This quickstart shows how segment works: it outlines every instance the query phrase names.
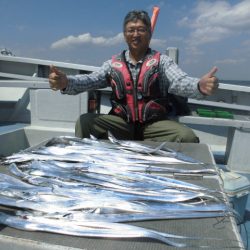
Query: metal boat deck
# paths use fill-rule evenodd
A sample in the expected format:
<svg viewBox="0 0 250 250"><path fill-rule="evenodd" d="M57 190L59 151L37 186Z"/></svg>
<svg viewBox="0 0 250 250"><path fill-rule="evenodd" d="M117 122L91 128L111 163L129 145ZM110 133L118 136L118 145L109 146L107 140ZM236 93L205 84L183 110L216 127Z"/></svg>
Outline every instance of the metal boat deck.
<svg viewBox="0 0 250 250"><path fill-rule="evenodd" d="M75 237L43 232L29 232L10 228L2 225L0 232L0 239L1 249L5 250L10 249L40 249L59 249L63 250L66 249L70 250L77 249L95 250L102 249L137 249L150 250L177 249L165 245L159 242L148 239L101 239L97 239L82 237ZM219 218L166 220L148 221L132 223L132 224L173 234L189 236L200 237L202 240L184 240L191 246L184 249L191 249L198 248L203 245L208 245L210 249L245 249L237 228L237 223L234 217L217 217ZM168 143L167 146L175 150L179 150L184 153L196 159L212 165L216 167L212 154L209 148L206 144L196 144L188 143L184 144ZM175 175L175 178L182 179L191 183L222 191L222 183L219 176L185 175ZM5 167L1 165L0 171L5 173ZM205 239L205 238L218 238L223 240ZM191 168L195 168L194 164Z"/></svg>

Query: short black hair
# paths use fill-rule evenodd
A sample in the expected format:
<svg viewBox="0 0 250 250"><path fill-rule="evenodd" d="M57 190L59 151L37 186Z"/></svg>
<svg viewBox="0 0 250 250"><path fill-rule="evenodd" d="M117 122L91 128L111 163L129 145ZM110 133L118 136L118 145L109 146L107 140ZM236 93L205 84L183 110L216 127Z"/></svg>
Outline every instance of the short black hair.
<svg viewBox="0 0 250 250"><path fill-rule="evenodd" d="M123 26L123 30L125 33L125 30L127 23L133 21L131 22L136 22L137 20L141 20L145 25L149 32L151 33L151 21L149 16L147 12L142 10L133 10L129 12L128 12L124 19Z"/></svg>

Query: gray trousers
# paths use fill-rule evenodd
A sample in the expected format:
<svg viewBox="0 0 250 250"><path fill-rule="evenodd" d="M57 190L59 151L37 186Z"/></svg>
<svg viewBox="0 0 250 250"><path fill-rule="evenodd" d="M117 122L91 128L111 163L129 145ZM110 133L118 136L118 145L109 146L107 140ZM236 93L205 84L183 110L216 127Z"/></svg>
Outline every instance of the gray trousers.
<svg viewBox="0 0 250 250"><path fill-rule="evenodd" d="M92 135L99 139L107 139L107 131L110 131L117 139L128 140L142 140L159 141L182 142L187 142L198 143L199 139L192 130L186 126L175 121L169 120L164 120L145 125L139 128L132 124L128 123L121 118L117 116L104 114L98 114L88 113L80 116L76 123L75 130L75 136L82 138L88 138Z"/></svg>

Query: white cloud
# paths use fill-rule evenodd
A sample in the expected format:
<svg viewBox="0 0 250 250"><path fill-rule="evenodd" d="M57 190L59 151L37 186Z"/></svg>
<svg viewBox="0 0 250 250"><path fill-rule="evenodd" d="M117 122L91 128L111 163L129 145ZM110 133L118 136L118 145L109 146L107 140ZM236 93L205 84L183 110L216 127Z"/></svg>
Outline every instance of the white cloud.
<svg viewBox="0 0 250 250"><path fill-rule="evenodd" d="M178 25L184 27L189 27L191 24L191 20L186 16L184 17L180 20L178 21Z"/></svg>
<svg viewBox="0 0 250 250"><path fill-rule="evenodd" d="M77 46L79 46L85 44L90 44L98 46L112 46L120 44L122 44L124 41L123 33L120 33L115 36L107 38L103 37L104 36L97 37L93 37L90 33L86 33L78 36L72 36L72 35L61 39L53 43L51 46L52 49L58 49L71 48ZM164 40L152 38L151 43L153 46L160 47L166 47L166 41Z"/></svg>
<svg viewBox="0 0 250 250"><path fill-rule="evenodd" d="M71 35L67 37L61 39L53 43L51 46L52 49L56 49L69 48L85 44L92 44L100 46L114 46L114 45L122 43L124 41L123 37L123 33L120 33L113 37L107 38L106 38L102 36L98 37L93 37L90 33L86 33L78 36L73 36Z"/></svg>
<svg viewBox="0 0 250 250"><path fill-rule="evenodd" d="M246 60L244 59L233 59L227 58L229 59L217 60L215 63L219 65L219 64L228 65L237 65L237 64L246 62Z"/></svg>
<svg viewBox="0 0 250 250"><path fill-rule="evenodd" d="M204 52L197 47L195 46L188 46L186 49L189 55L190 54L194 56L197 56L204 55Z"/></svg>
<svg viewBox="0 0 250 250"><path fill-rule="evenodd" d="M221 40L232 35L249 32L250 30L250 0L244 0L239 3L234 5L230 5L230 3L226 1L198 1L198 3L192 14L192 18L185 16L181 21L180 19L179 25L184 26L189 26L192 30L188 41L189 45L196 46L202 44L214 42Z"/></svg>
<svg viewBox="0 0 250 250"><path fill-rule="evenodd" d="M177 43L178 42L182 42L184 39L184 37L178 36L172 36L168 37L168 42L173 42L171 43L176 42Z"/></svg>
<svg viewBox="0 0 250 250"><path fill-rule="evenodd" d="M250 46L250 40L246 40L242 42L242 45L246 46Z"/></svg>
<svg viewBox="0 0 250 250"><path fill-rule="evenodd" d="M161 47L166 48L167 42L166 44L166 40L159 39L153 38L152 37L150 45L153 47Z"/></svg>
<svg viewBox="0 0 250 250"><path fill-rule="evenodd" d="M24 25L19 25L15 27L17 28L16 29L20 32L24 31L27 27Z"/></svg>

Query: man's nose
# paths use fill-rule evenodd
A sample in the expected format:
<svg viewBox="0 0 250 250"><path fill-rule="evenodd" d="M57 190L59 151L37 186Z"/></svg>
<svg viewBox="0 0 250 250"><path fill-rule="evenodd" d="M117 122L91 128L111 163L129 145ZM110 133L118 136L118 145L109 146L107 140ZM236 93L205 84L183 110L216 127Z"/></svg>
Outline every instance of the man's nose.
<svg viewBox="0 0 250 250"><path fill-rule="evenodd" d="M135 29L133 32L133 36L140 36L141 35L139 31Z"/></svg>

